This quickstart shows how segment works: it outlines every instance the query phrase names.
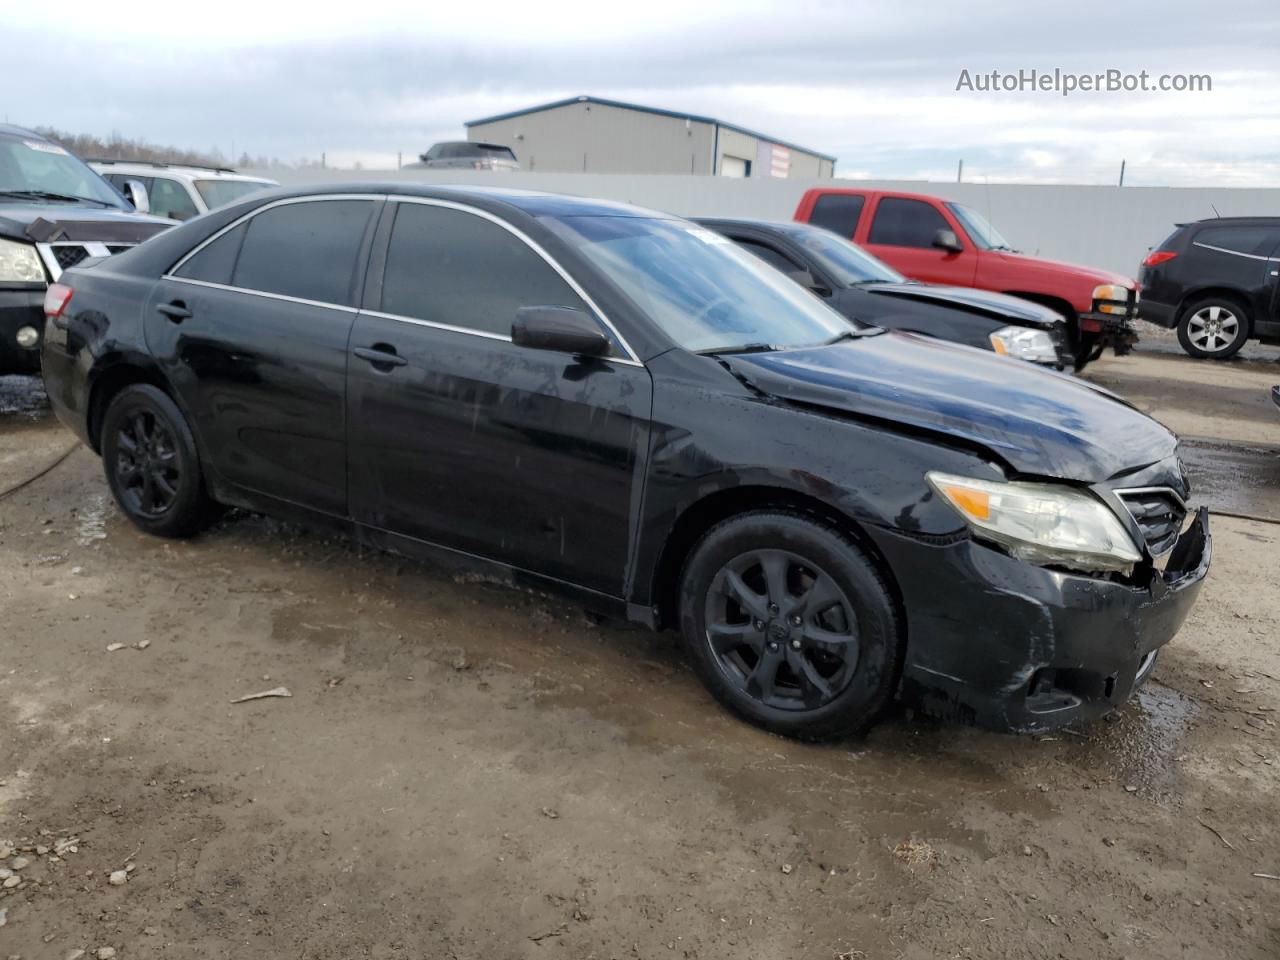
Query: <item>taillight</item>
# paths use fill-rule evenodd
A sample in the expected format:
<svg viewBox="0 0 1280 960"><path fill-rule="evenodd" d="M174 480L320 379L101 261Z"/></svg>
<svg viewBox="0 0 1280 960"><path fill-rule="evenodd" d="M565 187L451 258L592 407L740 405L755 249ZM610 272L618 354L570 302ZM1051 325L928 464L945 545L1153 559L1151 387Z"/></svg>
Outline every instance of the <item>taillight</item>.
<svg viewBox="0 0 1280 960"><path fill-rule="evenodd" d="M61 317L74 292L72 288L66 285L53 283L47 289L44 301L44 314L51 319Z"/></svg>
<svg viewBox="0 0 1280 960"><path fill-rule="evenodd" d="M1178 256L1177 252L1167 251L1152 251L1144 260L1142 264L1145 267L1153 267L1171 260Z"/></svg>

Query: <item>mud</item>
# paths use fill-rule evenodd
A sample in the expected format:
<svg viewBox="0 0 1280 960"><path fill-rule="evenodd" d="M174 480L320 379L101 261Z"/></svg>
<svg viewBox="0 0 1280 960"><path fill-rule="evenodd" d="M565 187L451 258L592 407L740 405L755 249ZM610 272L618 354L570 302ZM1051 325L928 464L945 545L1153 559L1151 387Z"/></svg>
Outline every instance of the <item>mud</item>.
<svg viewBox="0 0 1280 960"><path fill-rule="evenodd" d="M1215 565L1196 610L1135 701L1100 723L1039 738L1012 738L893 714L865 740L814 747L767 736L724 714L694 680L672 635L588 620L577 608L537 595L474 582L272 520L234 512L198 540L173 544L137 534L111 506L96 457L84 451L0 502L0 842L80 841L55 862L30 850L22 884L1 897L0 955L63 960L72 950L113 946L121 957L790 957L1273 958L1280 954L1280 882L1252 876L1280 873L1278 712L1280 708L1280 610L1273 585L1280 527L1218 518ZM0 415L0 451L37 464L36 446L68 438L47 416ZM233 705L232 698L282 685L294 696ZM124 885L107 879L133 862Z"/></svg>

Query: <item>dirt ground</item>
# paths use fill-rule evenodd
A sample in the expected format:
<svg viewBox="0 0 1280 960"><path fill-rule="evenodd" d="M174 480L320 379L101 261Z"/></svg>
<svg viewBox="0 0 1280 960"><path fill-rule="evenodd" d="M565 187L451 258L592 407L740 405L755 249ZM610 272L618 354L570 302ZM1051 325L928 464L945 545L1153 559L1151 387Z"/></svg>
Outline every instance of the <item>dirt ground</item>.
<svg viewBox="0 0 1280 960"><path fill-rule="evenodd" d="M1062 958L1066 960L1280 957L1280 605L1275 584L1280 526L1224 517L1214 520L1216 561L1198 606L1137 700L1102 722L1044 737L1007 737L893 714L864 741L808 746L759 733L720 710L689 672L673 635L590 621L574 606L454 576L259 517L235 512L198 540L176 544L140 535L111 506L97 458L80 449L46 474L0 501L0 848L0 866L19 880L0 879L0 957L64 959L110 946L117 957L464 958ZM1208 367L1159 353L1102 362L1093 374L1180 428L1251 395L1253 379L1280 378L1269 356ZM55 461L71 440L44 410L36 383L0 382L0 491ZM1195 436L1253 445L1264 467L1280 460L1280 410L1240 415L1247 428L1193 427ZM233 704L232 699L284 685L293 695Z"/></svg>

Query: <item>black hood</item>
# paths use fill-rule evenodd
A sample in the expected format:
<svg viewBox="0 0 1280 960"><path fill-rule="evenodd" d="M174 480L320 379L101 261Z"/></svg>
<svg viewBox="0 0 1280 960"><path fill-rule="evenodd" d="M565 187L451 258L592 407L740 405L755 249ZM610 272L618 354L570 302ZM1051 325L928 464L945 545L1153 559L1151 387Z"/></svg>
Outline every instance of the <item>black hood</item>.
<svg viewBox="0 0 1280 960"><path fill-rule="evenodd" d="M0 203L0 236L31 242L76 241L91 241L107 243L137 243L175 225L173 221L123 210L67 203L7 203Z"/></svg>
<svg viewBox="0 0 1280 960"><path fill-rule="evenodd" d="M1054 310L1013 296L970 288L916 283L877 283L864 285L860 288L875 294L893 298L902 298L966 311L1017 325L1049 330L1065 325L1065 319Z"/></svg>
<svg viewBox="0 0 1280 960"><path fill-rule="evenodd" d="M1019 361L925 337L891 332L826 346L765 353L722 356L733 371L757 389L776 398L936 432L980 445L1020 474L1094 483L1173 456L1178 442L1169 430L1111 393L1088 383Z"/></svg>

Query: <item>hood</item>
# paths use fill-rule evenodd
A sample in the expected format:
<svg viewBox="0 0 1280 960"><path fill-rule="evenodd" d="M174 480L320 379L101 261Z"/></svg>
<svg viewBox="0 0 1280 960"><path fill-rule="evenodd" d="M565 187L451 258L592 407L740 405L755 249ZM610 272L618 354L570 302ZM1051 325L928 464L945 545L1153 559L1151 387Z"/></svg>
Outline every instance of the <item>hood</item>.
<svg viewBox="0 0 1280 960"><path fill-rule="evenodd" d="M909 283L878 283L864 285L860 288L875 294L950 307L1025 326L1048 330L1065 324L1065 319L1056 311L1017 297L965 287Z"/></svg>
<svg viewBox="0 0 1280 960"><path fill-rule="evenodd" d="M1090 281L1094 286L1105 283L1134 286L1133 278L1099 268L1081 265L1002 250L1003 251L984 251L983 256L996 256L1006 262L1024 269L1037 267L1054 273L1071 272L1082 278Z"/></svg>
<svg viewBox="0 0 1280 960"><path fill-rule="evenodd" d="M1093 483L1172 456L1178 443L1173 433L1115 395L1074 378L1044 370L1027 363L925 337L891 332L821 347L721 357L733 371L756 388L776 398L936 432L981 445L1019 473Z"/></svg>
<svg viewBox="0 0 1280 960"><path fill-rule="evenodd" d="M0 236L27 241L80 240L104 242L138 242L174 225L174 221L124 210L66 203L0 203Z"/></svg>

